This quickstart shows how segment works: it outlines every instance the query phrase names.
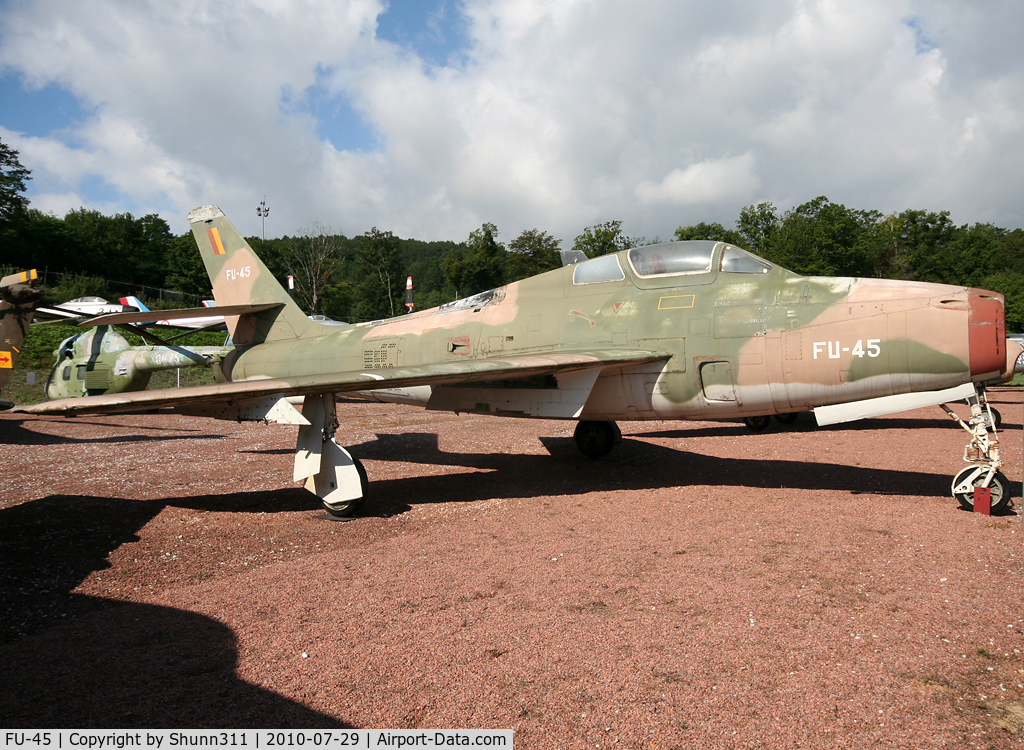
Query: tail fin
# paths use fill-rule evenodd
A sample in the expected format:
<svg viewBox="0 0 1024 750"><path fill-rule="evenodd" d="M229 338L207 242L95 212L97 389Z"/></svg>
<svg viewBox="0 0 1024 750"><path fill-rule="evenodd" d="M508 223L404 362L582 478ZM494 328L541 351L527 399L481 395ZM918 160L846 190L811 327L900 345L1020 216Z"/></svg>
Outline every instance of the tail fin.
<svg viewBox="0 0 1024 750"><path fill-rule="evenodd" d="M321 326L308 318L270 272L222 211L217 206L209 205L194 209L188 214L191 228L210 278L217 306L248 304L279 303L280 307L258 313L239 316L226 316L226 322L232 339L237 346L274 341L293 339L321 333Z"/></svg>
<svg viewBox="0 0 1024 750"><path fill-rule="evenodd" d="M124 305L134 307L141 312L147 312L151 310L140 300L134 296L120 297L120 302Z"/></svg>
<svg viewBox="0 0 1024 750"><path fill-rule="evenodd" d="M12 371L15 360L22 346L28 327L32 320L37 302L42 298L43 292L30 286L39 277L35 269L0 278L0 392L6 384ZM0 399L0 410L13 406L11 402Z"/></svg>

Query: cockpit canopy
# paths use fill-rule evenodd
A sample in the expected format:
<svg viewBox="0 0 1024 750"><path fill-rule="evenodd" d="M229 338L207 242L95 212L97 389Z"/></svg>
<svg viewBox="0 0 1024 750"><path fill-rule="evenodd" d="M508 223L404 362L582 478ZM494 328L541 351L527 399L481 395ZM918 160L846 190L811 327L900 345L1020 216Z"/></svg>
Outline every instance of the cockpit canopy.
<svg viewBox="0 0 1024 750"><path fill-rule="evenodd" d="M713 241L680 241L631 248L627 254L629 263L638 277L649 278L675 275L705 273L711 271L715 247L720 243ZM718 269L727 273L761 274L771 272L771 264L745 251L731 245L724 245Z"/></svg>

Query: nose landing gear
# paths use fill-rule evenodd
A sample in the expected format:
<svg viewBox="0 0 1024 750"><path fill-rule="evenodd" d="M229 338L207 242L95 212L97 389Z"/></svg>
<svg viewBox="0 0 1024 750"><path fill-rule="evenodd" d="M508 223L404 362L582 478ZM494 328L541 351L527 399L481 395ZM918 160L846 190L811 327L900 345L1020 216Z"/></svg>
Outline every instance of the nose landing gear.
<svg viewBox="0 0 1024 750"><path fill-rule="evenodd" d="M993 409L989 406L984 386L976 385L976 396L966 399L971 408L971 417L965 422L945 404L940 405L970 436L970 441L964 451L964 460L972 465L958 472L953 480L951 490L954 497L964 509L974 510L974 488L988 488L991 494L991 512L995 513L1007 508L1011 499L1008 479L999 471L1002 465L998 446L997 421Z"/></svg>

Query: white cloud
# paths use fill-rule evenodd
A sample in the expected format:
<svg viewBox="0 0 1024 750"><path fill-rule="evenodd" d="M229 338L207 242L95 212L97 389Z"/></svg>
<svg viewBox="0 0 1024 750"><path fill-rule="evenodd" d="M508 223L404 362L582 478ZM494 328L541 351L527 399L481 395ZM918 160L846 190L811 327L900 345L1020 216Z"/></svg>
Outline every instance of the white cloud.
<svg viewBox="0 0 1024 750"><path fill-rule="evenodd" d="M761 182L756 172L756 164L753 154L749 152L738 157L702 161L688 166L684 169L675 168L658 184L646 180L641 182L636 189L636 194L641 204L658 203L669 203L681 206L692 206L725 202L742 205L750 201L756 194Z"/></svg>
<svg viewBox="0 0 1024 750"><path fill-rule="evenodd" d="M258 231L252 206L265 194L273 209L267 231L282 235L319 221L352 235L374 226L411 237L461 239L484 221L496 222L506 240L533 226L570 240L588 224L620 218L631 235L670 236L676 225L701 221L732 222L744 204L768 199L785 208L822 194L856 208L951 210L957 222L988 220L1014 227L1024 224L1018 199L1024 167L1024 53L1013 36L1024 24L1024 6L1009 0L864 0L854 5L833 0L724 0L717 2L590 3L577 0L465 0L470 48L441 68L374 36L379 0L114 2L8 0L0 27L0 63L35 85L60 84L95 113L63 131L32 138L0 130L33 171L33 204L59 207L62 200L92 199L85 183L101 182L136 207L157 210L183 231L185 213L196 204L218 203L248 232ZM317 113L350 105L381 138L377 150L346 149L346 133Z"/></svg>

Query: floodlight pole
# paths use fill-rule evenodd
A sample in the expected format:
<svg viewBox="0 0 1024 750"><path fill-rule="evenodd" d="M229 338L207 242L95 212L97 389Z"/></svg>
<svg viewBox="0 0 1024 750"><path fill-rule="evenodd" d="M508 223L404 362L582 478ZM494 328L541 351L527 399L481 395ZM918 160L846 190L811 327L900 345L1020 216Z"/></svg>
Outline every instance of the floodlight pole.
<svg viewBox="0 0 1024 750"><path fill-rule="evenodd" d="M266 205L265 195L256 208L258 217L261 217L262 223L262 236L263 242L265 245L265 218L269 215L270 207Z"/></svg>

